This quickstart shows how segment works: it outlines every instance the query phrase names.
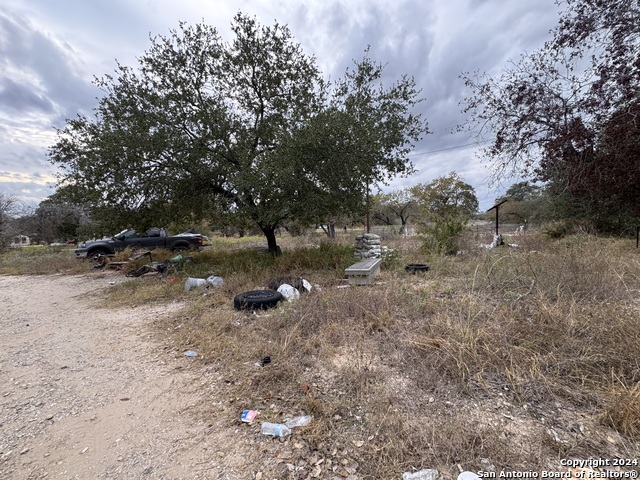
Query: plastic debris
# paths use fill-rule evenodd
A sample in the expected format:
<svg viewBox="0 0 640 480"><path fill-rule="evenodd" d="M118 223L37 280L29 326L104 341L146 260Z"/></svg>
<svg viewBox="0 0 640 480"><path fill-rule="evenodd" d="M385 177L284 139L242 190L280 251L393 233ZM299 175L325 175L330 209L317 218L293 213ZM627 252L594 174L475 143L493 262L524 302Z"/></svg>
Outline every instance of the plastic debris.
<svg viewBox="0 0 640 480"><path fill-rule="evenodd" d="M280 286L277 290L286 300L290 302L299 299L301 293L291 285L285 283Z"/></svg>
<svg viewBox="0 0 640 480"><path fill-rule="evenodd" d="M242 413L241 417L241 421L247 423L251 423L259 413L258 411L250 410L244 410Z"/></svg>
<svg viewBox="0 0 640 480"><path fill-rule="evenodd" d="M402 480L436 480L438 476L438 471L435 469L425 469L420 471L412 473L408 472L403 473Z"/></svg>
<svg viewBox="0 0 640 480"><path fill-rule="evenodd" d="M476 473L469 471L463 471L458 475L457 480L479 480L480 478Z"/></svg>
<svg viewBox="0 0 640 480"><path fill-rule="evenodd" d="M261 426L261 433L264 435L268 435L272 436L281 437L287 436L291 434L291 429L285 425L281 424L277 424L268 422L263 422Z"/></svg>
<svg viewBox="0 0 640 480"><path fill-rule="evenodd" d="M207 285L207 280L203 279L195 278L188 277L186 281L184 287L185 291L188 291L194 288L195 288Z"/></svg>
<svg viewBox="0 0 640 480"><path fill-rule="evenodd" d="M179 263L183 261L183 257L182 255L178 255L169 259L169 262L174 263Z"/></svg>
<svg viewBox="0 0 640 480"><path fill-rule="evenodd" d="M188 350L184 352L184 356L191 357L195 357L199 354L196 351L192 350Z"/></svg>
<svg viewBox="0 0 640 480"><path fill-rule="evenodd" d="M284 420L284 424L291 429L296 427L307 426L314 417L307 415L303 416L300 416L292 418L287 418Z"/></svg>
<svg viewBox="0 0 640 480"><path fill-rule="evenodd" d="M206 280L209 284L215 287L220 286L222 286L224 282L223 278L213 275L209 276Z"/></svg>
<svg viewBox="0 0 640 480"><path fill-rule="evenodd" d="M311 283L306 280L307 279L302 279L303 288L308 292L310 292L312 289L313 288Z"/></svg>

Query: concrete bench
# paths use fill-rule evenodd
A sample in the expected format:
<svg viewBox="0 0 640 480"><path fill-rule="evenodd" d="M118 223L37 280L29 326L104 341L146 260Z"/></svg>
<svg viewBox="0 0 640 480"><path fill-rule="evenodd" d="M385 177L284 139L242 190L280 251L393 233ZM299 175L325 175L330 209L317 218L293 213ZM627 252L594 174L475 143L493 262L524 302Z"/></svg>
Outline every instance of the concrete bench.
<svg viewBox="0 0 640 480"><path fill-rule="evenodd" d="M371 258L362 260L344 270L350 285L365 285L373 283L374 279L380 272L380 266L382 262L382 258Z"/></svg>

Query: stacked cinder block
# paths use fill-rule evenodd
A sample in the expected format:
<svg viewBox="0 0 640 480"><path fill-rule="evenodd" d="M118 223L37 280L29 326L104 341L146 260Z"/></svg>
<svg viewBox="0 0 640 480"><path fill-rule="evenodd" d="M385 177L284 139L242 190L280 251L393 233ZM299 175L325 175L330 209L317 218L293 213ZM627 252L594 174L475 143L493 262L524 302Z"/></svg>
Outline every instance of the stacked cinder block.
<svg viewBox="0 0 640 480"><path fill-rule="evenodd" d="M387 250L387 247L381 246L380 236L372 233L365 233L357 236L355 245L356 251L355 255L361 258L368 258L381 257L383 251Z"/></svg>

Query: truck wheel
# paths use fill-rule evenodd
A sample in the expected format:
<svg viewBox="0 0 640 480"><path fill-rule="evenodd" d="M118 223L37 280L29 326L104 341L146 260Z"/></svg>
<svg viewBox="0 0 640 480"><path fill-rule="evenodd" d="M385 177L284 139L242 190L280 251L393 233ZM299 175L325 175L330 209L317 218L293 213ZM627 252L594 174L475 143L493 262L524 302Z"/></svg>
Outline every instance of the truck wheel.
<svg viewBox="0 0 640 480"><path fill-rule="evenodd" d="M173 247L173 252L177 252L188 251L189 249L189 247L185 245L180 245Z"/></svg>
<svg viewBox="0 0 640 480"><path fill-rule="evenodd" d="M255 290L238 294L234 299L234 308L240 310L255 310L259 309L263 310L274 307L278 304L279 301L283 300L283 295L279 292L271 290Z"/></svg>
<svg viewBox="0 0 640 480"><path fill-rule="evenodd" d="M88 252L87 257L88 258L96 259L99 255L110 255L111 253L110 251L104 248L98 248Z"/></svg>

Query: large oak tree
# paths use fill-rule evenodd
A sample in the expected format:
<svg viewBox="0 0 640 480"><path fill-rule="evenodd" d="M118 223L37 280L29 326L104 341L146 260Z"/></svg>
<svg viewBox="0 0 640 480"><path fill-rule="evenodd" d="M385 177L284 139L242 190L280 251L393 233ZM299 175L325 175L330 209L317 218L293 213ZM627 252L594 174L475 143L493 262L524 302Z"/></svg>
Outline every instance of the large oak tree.
<svg viewBox="0 0 640 480"><path fill-rule="evenodd" d="M115 76L106 76L97 82L106 94L100 100L93 118L79 117L68 121L49 153L51 161L64 169L59 180L59 188L69 196L89 202L94 211L108 212L116 221L167 223L182 217L203 218L215 211L251 219L265 233L270 252L277 252L275 229L288 219L322 223L322 218L360 207L369 184L411 172L412 166L406 154L428 129L425 122L411 111L420 98L412 78L403 77L386 89L381 83L383 68L368 58L368 54L332 86L324 82L313 58L305 55L285 25L263 26L254 19L239 13L232 23L233 41L225 42L214 28L203 24L188 26L183 24L168 36L153 37L150 49L140 57L138 69L119 65Z"/></svg>

